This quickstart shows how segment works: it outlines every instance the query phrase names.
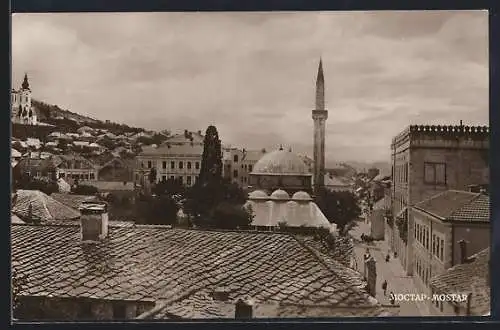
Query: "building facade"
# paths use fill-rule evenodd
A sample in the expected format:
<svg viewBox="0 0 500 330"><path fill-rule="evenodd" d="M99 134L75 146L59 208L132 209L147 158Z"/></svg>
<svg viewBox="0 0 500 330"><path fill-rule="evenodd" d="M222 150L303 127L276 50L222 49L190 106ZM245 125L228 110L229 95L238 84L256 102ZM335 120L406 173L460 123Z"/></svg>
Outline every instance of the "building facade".
<svg viewBox="0 0 500 330"><path fill-rule="evenodd" d="M181 180L182 184L189 187L195 184L200 172L203 149L203 146L199 144L175 144L171 145L167 143L157 147L144 147L142 152L136 157L137 161L134 173L134 182L144 187L146 186L150 179L150 175L153 168L156 170L156 178L155 183L165 180L173 179Z"/></svg>
<svg viewBox="0 0 500 330"><path fill-rule="evenodd" d="M469 185L478 184L488 184L489 178L488 154L489 150L489 127L473 126L437 126L411 125L392 140L391 147L391 156L393 184L391 191L391 215L387 218L389 240L391 249L396 252L408 275L412 275L413 267L413 260L414 222L409 208L424 199L449 189L465 190Z"/></svg>
<svg viewBox="0 0 500 330"><path fill-rule="evenodd" d="M433 295L430 285L431 278L441 274L453 266L464 263L471 256L489 247L490 243L490 201L488 195L481 193L474 193L463 191L448 190L416 204L412 209L413 217L413 270L415 283L423 291ZM430 304L430 312L438 315L443 312L443 301L438 304Z"/></svg>
<svg viewBox="0 0 500 330"><path fill-rule="evenodd" d="M29 125L37 125L38 121L36 112L32 104L31 90L29 84L27 74L25 74L23 82L19 90L11 90L11 119L13 123Z"/></svg>
<svg viewBox="0 0 500 330"><path fill-rule="evenodd" d="M244 189L248 189L250 182L250 174L258 160L265 154L265 150L251 150L241 149L234 147L223 147L223 177L228 179L237 184Z"/></svg>

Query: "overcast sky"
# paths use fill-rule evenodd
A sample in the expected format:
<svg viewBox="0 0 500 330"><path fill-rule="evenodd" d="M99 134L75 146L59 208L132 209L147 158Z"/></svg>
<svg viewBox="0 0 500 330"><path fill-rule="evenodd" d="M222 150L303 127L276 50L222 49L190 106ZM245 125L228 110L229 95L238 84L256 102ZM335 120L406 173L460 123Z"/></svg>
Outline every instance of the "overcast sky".
<svg viewBox="0 0 500 330"><path fill-rule="evenodd" d="M13 86L18 89L25 71L29 76L34 98L83 114L155 130L205 130L210 123L216 126L224 143L250 148L274 148L281 143L299 152L311 155L313 138L311 111L314 106L314 92L319 56L323 58L326 90L325 95L329 116L327 123L326 146L327 160L389 161L390 138L410 124L453 124L462 119L465 124L488 124L488 12L416 12L306 12L240 13L124 13L16 14L12 17L12 46Z"/></svg>

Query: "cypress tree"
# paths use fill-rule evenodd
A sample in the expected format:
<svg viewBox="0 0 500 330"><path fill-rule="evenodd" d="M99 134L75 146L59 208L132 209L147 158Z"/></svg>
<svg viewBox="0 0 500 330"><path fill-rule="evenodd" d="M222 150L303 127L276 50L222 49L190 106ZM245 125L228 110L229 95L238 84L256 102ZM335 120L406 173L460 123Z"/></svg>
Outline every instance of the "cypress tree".
<svg viewBox="0 0 500 330"><path fill-rule="evenodd" d="M218 184L222 182L222 157L221 142L219 138L217 130L215 126L212 125L207 128L204 140L204 147L198 183L202 186L205 186L209 184Z"/></svg>

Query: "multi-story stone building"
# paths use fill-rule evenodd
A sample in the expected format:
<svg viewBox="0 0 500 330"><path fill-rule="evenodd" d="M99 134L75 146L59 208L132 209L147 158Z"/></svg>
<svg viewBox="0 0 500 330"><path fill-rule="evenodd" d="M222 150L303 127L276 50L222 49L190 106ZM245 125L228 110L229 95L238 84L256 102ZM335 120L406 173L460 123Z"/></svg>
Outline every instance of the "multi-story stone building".
<svg viewBox="0 0 500 330"><path fill-rule="evenodd" d="M392 140L391 148L393 185L391 191L391 204L392 214L387 218L390 247L399 257L408 275L412 275L413 259L414 222L409 208L417 203L438 193L451 189L466 190L469 185L478 184L488 184L489 180L488 155L489 147L489 127L461 126L437 126L411 125Z"/></svg>
<svg viewBox="0 0 500 330"><path fill-rule="evenodd" d="M470 257L490 246L490 203L489 196L484 193L475 193L464 191L448 190L418 203L412 207L413 221L413 265L414 280L421 292L426 292L430 296L435 293L431 287L431 278L440 275L453 266L467 263ZM431 314L443 314L446 302L434 301L429 305ZM448 293L461 293L449 291Z"/></svg>
<svg viewBox="0 0 500 330"><path fill-rule="evenodd" d="M241 149L234 147L227 146L223 148L223 177L224 177L236 183L246 190L250 184L249 176L252 171L254 166L260 159L265 154L265 150L251 150Z"/></svg>
<svg viewBox="0 0 500 330"><path fill-rule="evenodd" d="M32 104L31 91L28 80L27 74L25 74L23 82L19 90L11 89L11 119L13 123L22 124L33 125L37 125L38 121L36 112Z"/></svg>
<svg viewBox="0 0 500 330"><path fill-rule="evenodd" d="M180 180L183 184L189 187L195 183L200 172L203 149L203 146L198 144L177 144L171 145L167 143L157 147L144 147L142 152L137 157L137 162L134 177L134 181L142 186L146 185L152 169L156 169L156 183L163 180L174 179Z"/></svg>

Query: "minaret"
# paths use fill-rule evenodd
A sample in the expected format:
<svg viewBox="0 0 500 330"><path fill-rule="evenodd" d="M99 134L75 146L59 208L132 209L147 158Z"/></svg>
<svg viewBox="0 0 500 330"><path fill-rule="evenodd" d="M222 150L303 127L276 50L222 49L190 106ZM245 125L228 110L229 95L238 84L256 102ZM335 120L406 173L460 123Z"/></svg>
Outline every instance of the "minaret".
<svg viewBox="0 0 500 330"><path fill-rule="evenodd" d="M315 193L317 193L319 188L324 186L325 162L325 123L328 117L328 112L325 108L324 85L324 77L321 57L320 59L316 83L316 107L312 112L312 118L314 122L314 167L313 180Z"/></svg>

